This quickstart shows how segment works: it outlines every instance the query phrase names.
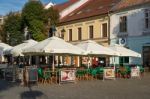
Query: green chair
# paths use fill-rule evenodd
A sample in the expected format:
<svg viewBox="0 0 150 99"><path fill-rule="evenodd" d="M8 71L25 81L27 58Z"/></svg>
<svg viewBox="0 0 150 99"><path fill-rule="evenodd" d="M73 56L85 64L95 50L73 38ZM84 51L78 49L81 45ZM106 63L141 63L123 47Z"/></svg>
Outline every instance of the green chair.
<svg viewBox="0 0 150 99"><path fill-rule="evenodd" d="M92 77L92 79L95 78L97 79L97 69L92 69L91 73Z"/></svg>
<svg viewBox="0 0 150 99"><path fill-rule="evenodd" d="M42 68L38 68L37 70L39 79L41 77L43 77L43 72Z"/></svg>
<svg viewBox="0 0 150 99"><path fill-rule="evenodd" d="M44 72L43 70L43 78L42 83L52 83L51 72L49 70L45 70Z"/></svg>
<svg viewBox="0 0 150 99"><path fill-rule="evenodd" d="M77 69L76 74L76 75L78 79L79 80L80 80L84 79L85 71L83 70Z"/></svg>

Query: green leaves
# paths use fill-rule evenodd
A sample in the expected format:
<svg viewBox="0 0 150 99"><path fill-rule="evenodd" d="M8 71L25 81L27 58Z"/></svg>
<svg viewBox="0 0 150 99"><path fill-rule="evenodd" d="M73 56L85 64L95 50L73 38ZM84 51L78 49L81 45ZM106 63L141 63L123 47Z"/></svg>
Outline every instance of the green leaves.
<svg viewBox="0 0 150 99"><path fill-rule="evenodd" d="M2 28L3 30L3 35L5 35L5 40L3 40L8 42L6 43L9 43L11 45L15 45L22 42L23 38L23 34L21 30L22 30L22 24L21 26L22 23L21 16L13 13L11 12L10 12L7 17L7 19L6 19L4 24Z"/></svg>
<svg viewBox="0 0 150 99"><path fill-rule="evenodd" d="M44 39L45 39L46 36L45 36L43 32L44 31L43 28L44 30L44 25L42 21L37 20L33 20L29 22L29 33L30 31L32 33L32 37L38 41L40 41Z"/></svg>
<svg viewBox="0 0 150 99"><path fill-rule="evenodd" d="M39 41L43 40L48 37L48 33L51 26L57 26L57 25L59 21L59 12L51 7L52 8L46 9L44 9L44 7L40 1L41 0L38 0L34 1L28 1L24 6L21 13L11 12L8 14L1 31L0 32L1 38L5 41L11 45L15 45L21 43L24 39L29 37L25 37L24 32L25 32L24 30L27 26L28 28L28 34L26 34L31 36L28 36L35 40Z"/></svg>

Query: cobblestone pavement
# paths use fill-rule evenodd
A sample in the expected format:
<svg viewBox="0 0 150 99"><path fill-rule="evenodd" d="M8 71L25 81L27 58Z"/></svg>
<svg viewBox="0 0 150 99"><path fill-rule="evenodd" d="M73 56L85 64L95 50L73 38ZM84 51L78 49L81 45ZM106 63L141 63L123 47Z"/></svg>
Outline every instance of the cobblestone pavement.
<svg viewBox="0 0 150 99"><path fill-rule="evenodd" d="M146 74L143 78L139 79L123 79L109 80L101 81L103 80L84 81L78 81L75 85L74 83L70 83L58 85L43 85L41 84L37 86L26 87L20 86L16 84L0 80L0 99L150 99L150 74Z"/></svg>

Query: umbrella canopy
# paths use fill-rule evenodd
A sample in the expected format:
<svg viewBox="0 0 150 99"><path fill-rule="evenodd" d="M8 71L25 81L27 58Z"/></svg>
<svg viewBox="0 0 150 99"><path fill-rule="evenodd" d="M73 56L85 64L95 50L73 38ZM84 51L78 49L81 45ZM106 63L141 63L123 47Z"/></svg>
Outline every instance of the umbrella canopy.
<svg viewBox="0 0 150 99"><path fill-rule="evenodd" d="M22 53L24 49L28 48L38 43L36 42L38 41L35 41L31 39L30 40L24 41L25 42L13 47L12 49L5 51L5 54L12 54L14 56L24 56Z"/></svg>
<svg viewBox="0 0 150 99"><path fill-rule="evenodd" d="M3 54L4 51L12 48L13 47L9 45L4 43L0 43L0 55L4 55Z"/></svg>
<svg viewBox="0 0 150 99"><path fill-rule="evenodd" d="M115 44L114 46L110 46L109 48L117 52L118 52L119 56L123 56L134 57L141 57L141 54L129 49L124 47L120 45Z"/></svg>
<svg viewBox="0 0 150 99"><path fill-rule="evenodd" d="M76 45L86 51L87 54L90 55L104 55L113 56L117 54L116 52L112 50L97 43L93 41L89 40L88 41L84 41Z"/></svg>
<svg viewBox="0 0 150 99"><path fill-rule="evenodd" d="M80 55L84 54L84 50L81 49L71 44L64 41L64 40L54 36L55 37L51 37L40 42L33 46L29 48L24 49L24 53L27 54L75 54Z"/></svg>

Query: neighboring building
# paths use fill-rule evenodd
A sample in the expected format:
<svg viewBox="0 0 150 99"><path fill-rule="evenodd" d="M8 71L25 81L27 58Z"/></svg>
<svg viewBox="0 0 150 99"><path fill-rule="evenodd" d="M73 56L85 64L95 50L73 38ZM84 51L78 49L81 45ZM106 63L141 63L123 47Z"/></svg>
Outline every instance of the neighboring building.
<svg viewBox="0 0 150 99"><path fill-rule="evenodd" d="M82 41L89 40L93 40L105 46L108 46L109 44L109 18L108 13L110 10L119 0L88 0L88 1L84 3L83 1L84 0L79 0L80 2L82 1L83 3L82 5L81 5L73 11L66 15L65 17L61 18L60 22L57 28L57 32L61 34L59 35L66 41L70 42L74 44L78 43ZM106 61L108 61L103 58L100 58Z"/></svg>
<svg viewBox="0 0 150 99"><path fill-rule="evenodd" d="M142 57L143 58L130 58L130 59L127 57L122 58L122 56L119 60L119 58L116 59L118 65L123 59L126 63L133 64L144 64L144 66L150 66L150 0L121 0L117 5L112 8L113 13L110 14L110 40L111 38L110 45L119 44L129 48L130 49L135 51L141 53Z"/></svg>

